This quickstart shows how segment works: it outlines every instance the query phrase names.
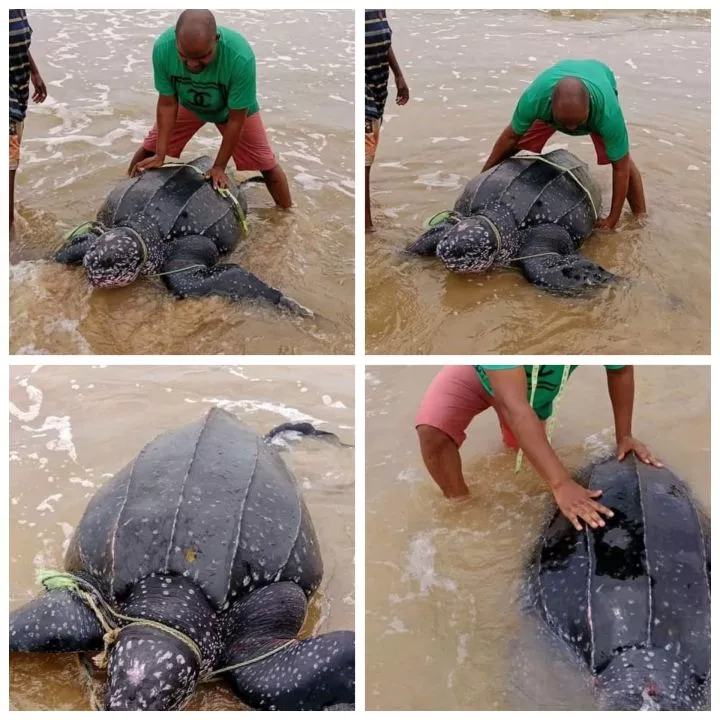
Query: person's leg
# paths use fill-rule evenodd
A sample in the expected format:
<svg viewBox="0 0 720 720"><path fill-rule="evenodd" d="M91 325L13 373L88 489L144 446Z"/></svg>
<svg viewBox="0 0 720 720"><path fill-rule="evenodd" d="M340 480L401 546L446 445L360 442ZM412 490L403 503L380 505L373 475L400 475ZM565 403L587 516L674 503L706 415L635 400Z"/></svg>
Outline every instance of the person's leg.
<svg viewBox="0 0 720 720"><path fill-rule="evenodd" d="M366 164L365 169L365 231L367 232L373 229L370 201L370 166Z"/></svg>
<svg viewBox="0 0 720 720"><path fill-rule="evenodd" d="M260 112L257 112L247 118L240 138L233 153L233 160L238 171L258 170L263 174L268 190L276 204L285 210L292 206L292 199L286 174L279 163L270 145ZM224 134L226 125L217 125L219 131Z"/></svg>
<svg viewBox="0 0 720 720"><path fill-rule="evenodd" d="M472 366L446 366L436 376L424 396L416 418L416 429L424 462L428 471L445 496L450 498L465 497L469 492L463 476L459 449L465 439L465 431L473 418L490 406L490 399Z"/></svg>
<svg viewBox="0 0 720 720"><path fill-rule="evenodd" d="M379 142L381 122L379 119L366 119L365 122L365 232L373 230L372 217L370 199L370 169L373 164Z"/></svg>
<svg viewBox="0 0 720 720"><path fill-rule="evenodd" d="M178 109L176 120L171 136L168 152L169 157L179 158L184 148L197 131L206 123L193 113L180 105ZM135 153L128 168L128 174L137 163L155 154L158 141L157 124L154 124L142 144Z"/></svg>
<svg viewBox="0 0 720 720"><path fill-rule="evenodd" d="M287 177L282 167L279 164L269 170L261 171L265 181L268 190L276 205L284 209L288 209L292 207L292 200Z"/></svg>
<svg viewBox="0 0 720 720"><path fill-rule="evenodd" d="M555 134L556 130L552 127L542 121L536 120L533 124L521 138L518 143L518 149L537 153L541 153L548 140Z"/></svg>
<svg viewBox="0 0 720 720"><path fill-rule="evenodd" d="M10 169L9 174L9 240L12 242L15 238L14 213L14 193L16 172L19 166L20 154L20 148L23 125L24 124L10 119L9 140L9 165Z"/></svg>

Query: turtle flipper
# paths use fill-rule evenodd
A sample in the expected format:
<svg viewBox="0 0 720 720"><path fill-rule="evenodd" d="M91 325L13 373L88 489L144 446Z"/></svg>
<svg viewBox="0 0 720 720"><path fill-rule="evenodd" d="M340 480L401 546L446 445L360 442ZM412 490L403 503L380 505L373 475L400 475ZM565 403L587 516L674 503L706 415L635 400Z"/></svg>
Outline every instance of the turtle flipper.
<svg viewBox="0 0 720 720"><path fill-rule="evenodd" d="M292 582L278 582L255 591L228 610L228 636L224 666L249 663L243 667L232 669L227 674L235 693L246 704L258 710L315 710L332 709L339 705L354 705L355 659L354 632L333 632L299 641L295 639L303 623L306 610L305 593Z"/></svg>
<svg viewBox="0 0 720 720"><path fill-rule="evenodd" d="M234 301L247 300L263 300L299 315L310 316L312 312L236 264L217 264L219 253L213 241L202 236L187 236L177 240L168 248L166 260L161 271L162 278L168 288L172 293L181 298L217 295Z"/></svg>
<svg viewBox="0 0 720 720"><path fill-rule="evenodd" d="M340 442L337 435L328 431L319 430L310 423L306 422L295 423L287 422L279 425L270 430L264 437L265 442L271 442L277 436L287 432L292 432L323 439Z"/></svg>
<svg viewBox="0 0 720 720"><path fill-rule="evenodd" d="M417 239L406 247L405 252L423 256L435 256L438 244L444 239L453 227L453 223L449 220L445 219L433 225Z"/></svg>
<svg viewBox="0 0 720 720"><path fill-rule="evenodd" d="M73 230L67 238L65 244L53 254L53 260L56 262L69 265L78 265L82 264L85 254L94 242L105 232L106 228L99 223L91 222L84 224Z"/></svg>
<svg viewBox="0 0 720 720"><path fill-rule="evenodd" d="M533 284L552 293L567 295L579 294L594 288L614 282L619 278L595 263L578 254L571 238L567 231L559 225L545 224L526 229L521 236L518 263L521 267L524 276Z"/></svg>
<svg viewBox="0 0 720 720"><path fill-rule="evenodd" d="M103 629L94 612L73 591L66 589L55 589L44 593L10 614L9 637L10 650L22 652L77 652L87 650L101 649L103 645Z"/></svg>

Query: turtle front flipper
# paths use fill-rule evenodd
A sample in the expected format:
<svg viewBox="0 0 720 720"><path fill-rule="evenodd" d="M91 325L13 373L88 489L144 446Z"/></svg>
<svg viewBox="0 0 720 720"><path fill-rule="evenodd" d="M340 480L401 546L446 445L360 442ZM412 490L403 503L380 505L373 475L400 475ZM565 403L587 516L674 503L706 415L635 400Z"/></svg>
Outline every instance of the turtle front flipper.
<svg viewBox="0 0 720 720"><path fill-rule="evenodd" d="M231 667L227 674L235 693L246 705L259 710L315 710L334 709L340 705L354 705L355 669L355 653L354 632L338 631L301 640L296 639L306 613L305 593L292 582L278 582L255 591L232 606L227 615L227 640L224 667Z"/></svg>
<svg viewBox="0 0 720 720"><path fill-rule="evenodd" d="M515 261L519 264L526 279L535 285L550 292L565 295L574 295L617 281L617 277L578 253L568 232L557 224L544 224L526 229L521 234L519 255Z"/></svg>
<svg viewBox="0 0 720 720"><path fill-rule="evenodd" d="M54 589L39 596L27 604L10 613L9 638L10 651L29 652L76 652L101 649L103 645L103 629L93 610L74 592L68 589Z"/></svg>
<svg viewBox="0 0 720 720"><path fill-rule="evenodd" d="M218 264L219 253L213 241L201 236L185 236L173 242L168 249L165 263L160 273L165 284L174 295L181 298L217 295L234 301L249 300L262 300L302 316L312 316L312 312L236 264Z"/></svg>
<svg viewBox="0 0 720 720"><path fill-rule="evenodd" d="M69 233L62 247L57 250L52 257L55 262L70 265L78 265L82 264L86 253L95 241L104 233L106 229L102 224L95 222L89 222L79 226Z"/></svg>
<svg viewBox="0 0 720 720"><path fill-rule="evenodd" d="M443 213L437 215L430 219L430 226L423 234L405 248L405 252L412 254L423 256L434 257L437 252L437 245L450 233L454 226L455 222L454 216L449 213Z"/></svg>

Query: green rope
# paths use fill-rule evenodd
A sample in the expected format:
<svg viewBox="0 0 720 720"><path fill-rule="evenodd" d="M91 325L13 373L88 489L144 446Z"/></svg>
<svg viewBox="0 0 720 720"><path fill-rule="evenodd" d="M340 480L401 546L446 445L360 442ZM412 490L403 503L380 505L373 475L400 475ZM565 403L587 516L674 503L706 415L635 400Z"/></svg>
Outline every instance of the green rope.
<svg viewBox="0 0 720 720"><path fill-rule="evenodd" d="M99 597L96 589L88 582L81 578L70 573L63 573L56 571L39 570L37 573L38 581L48 590L61 588L73 591L92 609L105 632L104 638L105 644L104 650L100 657L99 666L104 667L107 661L107 653L116 640L121 628L111 622L119 620L124 623L123 627L138 625L153 627L185 643L197 657L199 663L202 664L203 656L198 644L184 633L162 623L147 619L127 616L117 612L105 601L101 598L102 609L96 601Z"/></svg>
<svg viewBox="0 0 720 720"><path fill-rule="evenodd" d="M450 210L445 210L439 212L432 216L423 223L423 225L427 230L454 216L456 211Z"/></svg>
<svg viewBox="0 0 720 720"><path fill-rule="evenodd" d="M557 411L559 407L559 403L566 387L570 372L570 366L567 365L563 367L563 372L558 392L554 399L550 417L547 422L546 435L549 444L551 443L552 437L556 423ZM532 371L531 379L530 406L533 407L536 389L538 382L540 366L534 365ZM523 453L522 448L519 448L516 459L515 470L515 475L519 474L522 465Z"/></svg>
<svg viewBox="0 0 720 720"><path fill-rule="evenodd" d="M273 656L298 642L296 638L293 638L285 642L261 655L239 663L221 668L214 671L205 676L204 681L208 681L221 674L229 671L239 669L250 666Z"/></svg>
<svg viewBox="0 0 720 720"><path fill-rule="evenodd" d="M148 275L148 277L159 277L179 273L184 272L191 269L198 268L205 268L208 266L201 264L194 264L186 267L164 272L156 273Z"/></svg>
<svg viewBox="0 0 720 720"><path fill-rule="evenodd" d="M105 229L104 225L98 221L85 221L68 232L65 236L63 241L63 245L67 245L69 243L78 235L87 233L97 227Z"/></svg>

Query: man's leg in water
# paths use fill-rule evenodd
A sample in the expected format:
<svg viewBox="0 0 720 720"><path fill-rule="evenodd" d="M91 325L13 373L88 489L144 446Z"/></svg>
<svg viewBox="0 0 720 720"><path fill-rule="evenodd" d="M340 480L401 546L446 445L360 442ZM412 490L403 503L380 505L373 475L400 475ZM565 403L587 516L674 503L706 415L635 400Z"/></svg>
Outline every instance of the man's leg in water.
<svg viewBox="0 0 720 720"><path fill-rule="evenodd" d="M369 231L373 229L372 220L370 201L370 166L365 165L365 232Z"/></svg>
<svg viewBox="0 0 720 720"><path fill-rule="evenodd" d="M465 431L474 417L491 406L491 399L484 389L473 366L445 366L436 376L425 394L416 418L416 428L424 462L428 471L447 498L460 498L470 493L463 477L460 448L466 437Z"/></svg>
<svg viewBox="0 0 720 720"><path fill-rule="evenodd" d="M265 179L267 188L276 204L285 210L292 206L292 200L287 178L270 145L260 111L247 117L239 140L233 152L233 160L238 171L260 171ZM225 125L218 125L218 129L224 134Z"/></svg>
<svg viewBox="0 0 720 720"><path fill-rule="evenodd" d="M265 180L267 188L276 204L283 209L287 209L292 207L292 200L286 174L279 164L269 170L261 171Z"/></svg>
<svg viewBox="0 0 720 720"><path fill-rule="evenodd" d="M10 120L9 137L9 165L10 169L9 174L9 240L12 242L15 238L14 213L14 195L16 172L19 166L20 154L20 146L22 137L23 123L14 120Z"/></svg>
<svg viewBox="0 0 720 720"><path fill-rule="evenodd" d="M14 218L14 191L16 170L10 170L9 177L9 216L10 214L9 223L9 238L11 242L15 239Z"/></svg>
<svg viewBox="0 0 720 720"><path fill-rule="evenodd" d="M371 231L373 228L370 198L370 170L375 158L380 136L381 119L370 119L366 118L365 123L365 231Z"/></svg>

